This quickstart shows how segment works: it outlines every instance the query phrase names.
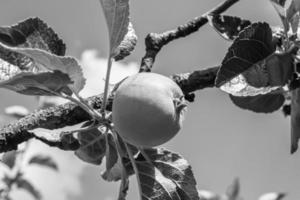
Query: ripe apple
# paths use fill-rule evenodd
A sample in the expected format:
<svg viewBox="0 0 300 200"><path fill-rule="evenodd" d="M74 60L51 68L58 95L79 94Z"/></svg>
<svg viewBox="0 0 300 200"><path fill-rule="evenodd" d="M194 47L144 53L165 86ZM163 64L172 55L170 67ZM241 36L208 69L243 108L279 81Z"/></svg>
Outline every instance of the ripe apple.
<svg viewBox="0 0 300 200"><path fill-rule="evenodd" d="M144 72L129 77L122 82L117 89L114 97L112 111L112 119L115 129L122 138L127 142L133 145L143 147L151 147L161 145L168 141L176 135L182 127L182 123L186 106L183 93L179 86L171 79L162 75L154 73L148 73Z"/></svg>

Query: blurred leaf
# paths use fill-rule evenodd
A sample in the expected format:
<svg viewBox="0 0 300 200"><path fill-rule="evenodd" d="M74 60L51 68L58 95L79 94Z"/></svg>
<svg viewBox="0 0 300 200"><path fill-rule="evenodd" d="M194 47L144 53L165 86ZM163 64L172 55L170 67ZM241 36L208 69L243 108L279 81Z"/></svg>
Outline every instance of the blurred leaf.
<svg viewBox="0 0 300 200"><path fill-rule="evenodd" d="M219 87L245 71L262 60L266 58L270 55L275 51L275 47L272 42L272 31L267 23L255 23L250 26L246 28L241 32L239 34L237 39L233 43L229 49L223 61L219 71L217 75L216 82L216 86Z"/></svg>
<svg viewBox="0 0 300 200"><path fill-rule="evenodd" d="M287 19L286 12L291 2L291 0L270 0L275 9L281 20L286 31L290 30L289 29L289 23Z"/></svg>
<svg viewBox="0 0 300 200"><path fill-rule="evenodd" d="M110 46L110 56L113 57L119 54L118 49L119 46L124 39L124 38L128 31L129 21L129 0L100 0L102 7L105 16L109 34Z"/></svg>
<svg viewBox="0 0 300 200"><path fill-rule="evenodd" d="M261 200L281 200L287 195L284 193L268 193L263 195L258 199Z"/></svg>
<svg viewBox="0 0 300 200"><path fill-rule="evenodd" d="M286 17L288 21L290 24L292 31L294 34L297 33L298 28L299 24L299 19L300 1L298 0L292 0L290 6L287 8L286 13Z"/></svg>
<svg viewBox="0 0 300 200"><path fill-rule="evenodd" d="M210 191L202 190L198 190L198 193L200 200L220 200L220 196Z"/></svg>
<svg viewBox="0 0 300 200"><path fill-rule="evenodd" d="M300 88L296 89L291 91L291 99L292 97L291 106L291 153L292 153L296 152L298 148L298 144L300 137Z"/></svg>
<svg viewBox="0 0 300 200"><path fill-rule="evenodd" d="M45 155L38 154L40 155L35 155L29 160L28 164L35 164L46 167L50 168L56 171L58 171L58 167L56 163L52 158L52 157Z"/></svg>
<svg viewBox="0 0 300 200"><path fill-rule="evenodd" d="M29 18L15 25L8 27L0 27L0 42L1 42L9 46L20 47L32 48L36 48L44 50L57 55L64 56L66 47L63 42L53 30L52 28L48 27L48 25L39 18Z"/></svg>
<svg viewBox="0 0 300 200"><path fill-rule="evenodd" d="M118 159L118 153L116 148L117 148L113 137L112 134L108 133L107 132L107 137L106 154L106 170L108 170L108 171L117 163Z"/></svg>
<svg viewBox="0 0 300 200"><path fill-rule="evenodd" d="M10 106L5 108L5 114L13 117L17 119L19 119L29 114L30 113L28 109L26 107L18 105L14 105L16 106Z"/></svg>
<svg viewBox="0 0 300 200"><path fill-rule="evenodd" d="M31 194L36 200L41 200L42 198L42 197L39 191L27 180L22 177L19 177L16 182L17 187L25 190Z"/></svg>
<svg viewBox="0 0 300 200"><path fill-rule="evenodd" d="M68 57L62 57L51 54L43 50L36 49L14 48L9 47L4 45L0 45L0 87L4 87L24 94L33 95L54 95L46 90L53 90L56 92L62 91L70 95L73 92L68 88L72 88L77 94L83 87L85 83L80 65L77 62L74 58Z"/></svg>
<svg viewBox="0 0 300 200"><path fill-rule="evenodd" d="M103 130L97 128L87 131L83 131L78 133L78 139L80 143L80 147L79 149L75 151L75 155L84 161L92 164L99 165L102 163L102 160L106 153L106 146L105 135L103 134Z"/></svg>
<svg viewBox="0 0 300 200"><path fill-rule="evenodd" d="M2 158L2 162L5 164L11 169L15 166L16 162L17 156L19 152L15 150L11 150L13 151L9 151L3 154Z"/></svg>
<svg viewBox="0 0 300 200"><path fill-rule="evenodd" d="M208 18L209 21L211 26L225 39L228 40L233 40L238 36L239 32L246 28L247 26L251 25L251 22L248 20L244 20L238 17L222 15L209 15Z"/></svg>
<svg viewBox="0 0 300 200"><path fill-rule="evenodd" d="M196 188L196 182L192 171L190 166L187 161L177 154L160 148L161 149L149 149L145 150L145 153L152 162L152 165L144 160L136 160L137 170L138 168L138 174L141 186L143 199L150 199L179 200L199 200L198 192Z"/></svg>
<svg viewBox="0 0 300 200"><path fill-rule="evenodd" d="M137 37L133 28L132 23L129 23L128 28L127 34L125 36L123 40L118 47L116 51L119 53L114 56L115 61L117 61L121 60L130 54L134 49L137 43Z"/></svg>
<svg viewBox="0 0 300 200"><path fill-rule="evenodd" d="M227 188L226 195L228 199L229 200L239 200L240 187L239 179L235 179L231 185Z"/></svg>
<svg viewBox="0 0 300 200"><path fill-rule="evenodd" d="M121 184L118 197L118 200L126 200L127 193L129 189L129 180L127 177L126 179L121 181Z"/></svg>
<svg viewBox="0 0 300 200"><path fill-rule="evenodd" d="M233 103L240 108L250 110L259 113L269 113L273 112L277 110L282 106L285 101L285 97L281 94L273 94L269 94L261 95L244 97L240 97L229 95Z"/></svg>

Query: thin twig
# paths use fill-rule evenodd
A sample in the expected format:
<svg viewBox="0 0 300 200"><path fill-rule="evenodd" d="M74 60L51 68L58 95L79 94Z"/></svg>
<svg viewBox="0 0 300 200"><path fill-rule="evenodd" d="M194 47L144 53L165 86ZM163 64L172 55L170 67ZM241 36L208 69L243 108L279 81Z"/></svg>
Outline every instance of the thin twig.
<svg viewBox="0 0 300 200"><path fill-rule="evenodd" d="M142 59L141 63L140 72L150 72L152 68L155 61L156 56L159 52L163 46L167 45L170 42L175 40L176 39L184 37L189 35L199 30L199 28L206 24L208 22L207 15L210 15L221 14L233 5L239 1L240 0L225 0L225 1L206 13L199 17L197 17L183 25L180 26L173 30L170 30L159 34L157 33L152 33L148 34L146 38L145 37L146 52L145 56Z"/></svg>

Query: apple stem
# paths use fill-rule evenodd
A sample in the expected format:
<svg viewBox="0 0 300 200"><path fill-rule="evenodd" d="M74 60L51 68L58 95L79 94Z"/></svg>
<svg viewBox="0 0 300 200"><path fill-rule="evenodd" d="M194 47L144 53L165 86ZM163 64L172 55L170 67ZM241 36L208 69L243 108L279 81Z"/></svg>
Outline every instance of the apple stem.
<svg viewBox="0 0 300 200"><path fill-rule="evenodd" d="M107 65L107 69L105 81L104 92L103 101L102 103L100 112L102 116L102 118L105 118L105 110L107 102L108 95L109 83L110 75L112 64L112 59L111 54L108 59Z"/></svg>

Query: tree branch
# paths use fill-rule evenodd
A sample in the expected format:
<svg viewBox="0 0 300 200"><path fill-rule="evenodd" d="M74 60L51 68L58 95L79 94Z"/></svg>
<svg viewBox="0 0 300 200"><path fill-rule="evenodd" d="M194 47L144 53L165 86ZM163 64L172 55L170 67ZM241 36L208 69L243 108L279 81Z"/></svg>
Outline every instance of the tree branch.
<svg viewBox="0 0 300 200"><path fill-rule="evenodd" d="M207 17L207 15L221 14L237 2L240 0L225 0L225 1L206 13L199 17L197 17L183 25L180 26L173 30L170 30L163 33L157 34L159 33L151 33L147 35L145 39L146 53L141 62L140 72L150 72L153 66L156 56L159 52L163 46L167 45L170 42L176 39L187 36L199 30L199 28L206 24L208 22Z"/></svg>
<svg viewBox="0 0 300 200"><path fill-rule="evenodd" d="M28 115L16 122L6 126L0 130L0 153L15 149L19 146L17 145L32 138L36 138L49 145L58 147L64 150L76 150L79 146L78 141L73 139L67 140L61 139L59 136L59 132L50 140L44 137L39 137L28 131L38 128L51 129L51 130L73 125L89 120L90 120L90 116L79 106L72 103L67 103L62 105L42 110L39 110ZM214 83L219 66L206 69L193 72L170 76L182 89L185 95L189 97L189 93L209 87L214 87ZM103 98L103 94L87 98L87 102L95 109L100 109ZM113 97L110 96L106 109L111 112Z"/></svg>

